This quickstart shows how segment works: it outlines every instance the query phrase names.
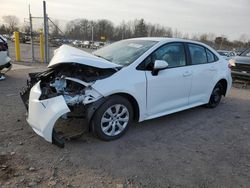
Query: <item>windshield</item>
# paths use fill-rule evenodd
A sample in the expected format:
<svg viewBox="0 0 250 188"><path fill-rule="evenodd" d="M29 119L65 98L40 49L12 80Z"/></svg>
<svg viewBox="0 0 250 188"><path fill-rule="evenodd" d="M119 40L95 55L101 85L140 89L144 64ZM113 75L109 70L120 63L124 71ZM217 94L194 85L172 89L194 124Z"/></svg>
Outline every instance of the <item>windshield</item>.
<svg viewBox="0 0 250 188"><path fill-rule="evenodd" d="M243 56L250 57L250 48L248 49L241 54L240 56Z"/></svg>
<svg viewBox="0 0 250 188"><path fill-rule="evenodd" d="M144 53L154 45L158 42L155 41L143 40L124 40L112 44L108 46L98 50L93 53L93 54L97 56L105 59L113 63L118 64L124 66L126 66L132 63L137 59Z"/></svg>

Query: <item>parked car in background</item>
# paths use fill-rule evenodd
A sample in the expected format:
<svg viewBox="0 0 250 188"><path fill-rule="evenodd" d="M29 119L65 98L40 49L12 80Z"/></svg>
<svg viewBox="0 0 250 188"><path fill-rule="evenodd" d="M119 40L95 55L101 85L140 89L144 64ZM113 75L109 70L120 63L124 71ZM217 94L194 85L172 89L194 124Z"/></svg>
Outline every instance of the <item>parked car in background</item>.
<svg viewBox="0 0 250 188"><path fill-rule="evenodd" d="M94 42L92 46L93 49L99 49L100 47L100 42Z"/></svg>
<svg viewBox="0 0 250 188"><path fill-rule="evenodd" d="M92 44L94 45L91 45L92 50L93 49L97 49L101 48L105 46L105 42L99 42L97 41Z"/></svg>
<svg viewBox="0 0 250 188"><path fill-rule="evenodd" d="M11 40L11 35L7 34L4 34L2 35L5 39L10 40Z"/></svg>
<svg viewBox="0 0 250 188"><path fill-rule="evenodd" d="M35 132L46 140L63 147L63 140L58 134L54 127L55 122L62 116L65 118L76 117L84 117L90 128L100 139L108 141L116 139L122 136L128 129L132 121L143 121L202 105L212 108L216 107L220 102L222 97L227 95L231 87L231 73L227 62L212 48L202 43L187 40L170 38L136 38L117 42L102 48L90 54L79 49L65 45L61 46L56 52L48 67L48 71L31 74L28 83L28 87L20 94L28 111L28 122Z"/></svg>
<svg viewBox="0 0 250 188"><path fill-rule="evenodd" d="M107 44L104 42L99 42L100 49L101 48L103 47Z"/></svg>
<svg viewBox="0 0 250 188"><path fill-rule="evenodd" d="M76 47L81 47L81 41L79 40L74 40L72 44Z"/></svg>
<svg viewBox="0 0 250 188"><path fill-rule="evenodd" d="M233 79L239 79L250 80L250 48L244 51L238 56L235 57L232 64L233 64L232 69L232 75Z"/></svg>
<svg viewBox="0 0 250 188"><path fill-rule="evenodd" d="M229 60L236 56L236 53L232 51L221 50L217 50L218 53L223 57L225 58L223 59Z"/></svg>
<svg viewBox="0 0 250 188"><path fill-rule="evenodd" d="M62 45L63 43L62 39L57 38L53 38L49 40L50 45L54 47L58 47Z"/></svg>
<svg viewBox="0 0 250 188"><path fill-rule="evenodd" d="M91 41L84 41L82 47L85 48L90 48L91 43L89 42Z"/></svg>
<svg viewBox="0 0 250 188"><path fill-rule="evenodd" d="M11 58L9 56L8 48L7 39L5 39L1 34L0 36L0 75L5 73L10 70L12 66L11 63Z"/></svg>
<svg viewBox="0 0 250 188"><path fill-rule="evenodd" d="M26 43L30 41L31 39L29 35L28 34L19 32L19 39L20 43ZM11 37L11 41L14 42L15 40L15 38L14 33Z"/></svg>

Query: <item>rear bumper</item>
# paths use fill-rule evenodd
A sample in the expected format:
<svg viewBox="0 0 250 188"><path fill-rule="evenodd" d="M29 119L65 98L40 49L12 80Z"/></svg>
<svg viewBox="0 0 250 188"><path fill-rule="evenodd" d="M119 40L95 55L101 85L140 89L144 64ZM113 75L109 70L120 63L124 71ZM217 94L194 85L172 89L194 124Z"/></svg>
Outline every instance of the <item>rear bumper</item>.
<svg viewBox="0 0 250 188"><path fill-rule="evenodd" d="M231 73L233 78L235 79L235 78L247 80L250 80L250 73L244 72L242 72L234 71L232 69Z"/></svg>
<svg viewBox="0 0 250 188"><path fill-rule="evenodd" d="M40 81L32 87L30 93L29 97L28 116L27 121L28 123L35 132L42 137L47 141L52 143L52 138L54 125L58 118L59 118L66 113L70 112L70 110L67 105L63 97L64 96L59 96L52 98L44 100L39 100L41 93L40 85Z"/></svg>

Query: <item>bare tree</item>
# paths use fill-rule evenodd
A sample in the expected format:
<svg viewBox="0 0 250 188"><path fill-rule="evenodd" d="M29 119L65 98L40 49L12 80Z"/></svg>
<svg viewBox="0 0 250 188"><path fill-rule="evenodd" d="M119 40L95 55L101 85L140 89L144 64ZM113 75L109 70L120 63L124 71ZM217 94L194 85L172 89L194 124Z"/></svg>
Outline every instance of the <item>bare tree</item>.
<svg viewBox="0 0 250 188"><path fill-rule="evenodd" d="M61 36L60 30L59 27L59 21L57 20L53 20L53 22L49 22L50 25L49 26L50 29L51 27L50 34L52 38L57 38Z"/></svg>
<svg viewBox="0 0 250 188"><path fill-rule="evenodd" d="M135 20L135 29L134 33L135 37L147 37L148 33L147 29L147 25L145 23L144 19L139 19L141 20Z"/></svg>
<svg viewBox="0 0 250 188"><path fill-rule="evenodd" d="M239 42L240 41L244 43L248 42L247 41L247 37L248 38L246 34L242 34L239 38Z"/></svg>
<svg viewBox="0 0 250 188"><path fill-rule="evenodd" d="M226 36L217 36L213 33L194 33L190 34L186 32L183 33L176 29L172 30L173 28L158 24L154 24L147 22L143 19L138 19L127 21L128 22L123 21L118 25L115 26L111 21L102 19L96 21L84 19L77 19L71 21L67 24L66 31L66 36L71 39L91 40L91 26L94 25L94 40L101 40L101 36L110 41L115 41L123 39L138 37L175 37L179 38L190 39L203 42L212 47L216 49L226 49L231 50L234 48L245 48L250 47L250 43L249 36L244 34L239 37L239 40L233 41L229 41Z"/></svg>
<svg viewBox="0 0 250 188"><path fill-rule="evenodd" d="M28 34L29 32L30 34L30 26L26 21L21 27L21 31Z"/></svg>
<svg viewBox="0 0 250 188"><path fill-rule="evenodd" d="M95 28L96 32L95 33L95 37L97 40L101 40L101 37L103 37L106 39L104 40L112 38L114 29L114 26L112 22L108 20L102 19L103 20L98 20Z"/></svg>
<svg viewBox="0 0 250 188"><path fill-rule="evenodd" d="M182 38L183 36L182 32L178 31L178 29L176 28L173 34L173 37L178 38Z"/></svg>
<svg viewBox="0 0 250 188"><path fill-rule="evenodd" d="M207 40L210 41L214 41L216 37L216 35L215 34L210 32L210 33L207 34Z"/></svg>
<svg viewBox="0 0 250 188"><path fill-rule="evenodd" d="M85 19L81 19L79 22L80 24L82 36L81 38L84 40L86 40L90 38L91 36L91 24L89 20Z"/></svg>
<svg viewBox="0 0 250 188"><path fill-rule="evenodd" d="M4 24L3 23L0 27L0 33L3 34L7 34L8 33L8 29L6 28Z"/></svg>
<svg viewBox="0 0 250 188"><path fill-rule="evenodd" d="M6 23L9 30L9 33L12 33L16 30L18 30L18 26L20 21L19 21L18 17L17 17L13 15L6 15L8 16L3 16L2 18L5 23Z"/></svg>
<svg viewBox="0 0 250 188"><path fill-rule="evenodd" d="M183 38L184 39L189 39L189 34L188 33L184 33Z"/></svg>

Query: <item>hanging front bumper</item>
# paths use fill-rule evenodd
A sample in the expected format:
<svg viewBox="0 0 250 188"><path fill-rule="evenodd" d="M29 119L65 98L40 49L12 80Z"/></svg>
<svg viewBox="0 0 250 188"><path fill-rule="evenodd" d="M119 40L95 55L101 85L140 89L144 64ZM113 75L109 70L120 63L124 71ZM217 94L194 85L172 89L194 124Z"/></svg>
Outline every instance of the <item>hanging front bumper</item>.
<svg viewBox="0 0 250 188"><path fill-rule="evenodd" d="M70 112L70 110L67 105L63 97L64 96L59 96L52 98L44 100L38 100L41 95L40 81L32 87L30 91L29 99L28 112L28 116L27 121L28 123L36 133L42 137L47 141L52 143L53 139L53 130L55 122L63 115L69 112Z"/></svg>

